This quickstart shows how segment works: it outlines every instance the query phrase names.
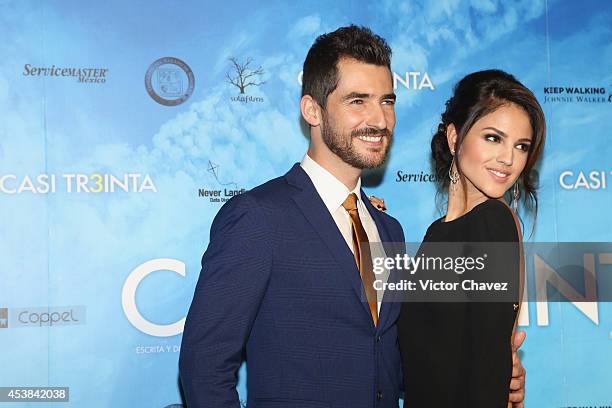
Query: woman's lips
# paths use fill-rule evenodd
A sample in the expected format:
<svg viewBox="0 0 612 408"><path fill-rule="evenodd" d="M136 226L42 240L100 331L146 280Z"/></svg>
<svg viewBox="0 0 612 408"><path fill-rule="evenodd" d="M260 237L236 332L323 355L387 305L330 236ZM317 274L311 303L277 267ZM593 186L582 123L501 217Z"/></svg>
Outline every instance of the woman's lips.
<svg viewBox="0 0 612 408"><path fill-rule="evenodd" d="M504 183L508 181L510 174L510 173L505 171L489 168L487 168L487 170L492 177L496 182Z"/></svg>

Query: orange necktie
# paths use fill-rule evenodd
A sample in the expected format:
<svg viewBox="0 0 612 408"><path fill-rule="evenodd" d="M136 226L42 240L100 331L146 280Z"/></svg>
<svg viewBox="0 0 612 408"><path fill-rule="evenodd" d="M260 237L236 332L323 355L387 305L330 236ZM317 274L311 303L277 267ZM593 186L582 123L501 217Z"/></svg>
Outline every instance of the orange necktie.
<svg viewBox="0 0 612 408"><path fill-rule="evenodd" d="M360 220L357 208L357 194L351 193L347 198L342 205L347 211L350 217L352 226L352 240L355 260L360 274L365 291L374 324L376 326L378 322L377 297L376 292L373 286L374 281L374 277L372 261L369 255L369 240Z"/></svg>

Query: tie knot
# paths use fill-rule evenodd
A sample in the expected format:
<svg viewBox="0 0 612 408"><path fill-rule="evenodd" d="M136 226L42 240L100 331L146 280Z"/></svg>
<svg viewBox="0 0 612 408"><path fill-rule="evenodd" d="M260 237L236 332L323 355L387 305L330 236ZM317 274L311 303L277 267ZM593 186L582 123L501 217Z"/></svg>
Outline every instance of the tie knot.
<svg viewBox="0 0 612 408"><path fill-rule="evenodd" d="M351 193L345 200L342 205L347 211L352 211L357 210L357 196L355 193Z"/></svg>

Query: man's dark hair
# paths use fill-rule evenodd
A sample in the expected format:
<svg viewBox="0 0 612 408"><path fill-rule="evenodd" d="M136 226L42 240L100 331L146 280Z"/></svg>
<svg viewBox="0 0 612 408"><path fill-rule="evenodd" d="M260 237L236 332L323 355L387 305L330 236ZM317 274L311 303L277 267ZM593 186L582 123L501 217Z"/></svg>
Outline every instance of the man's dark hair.
<svg viewBox="0 0 612 408"><path fill-rule="evenodd" d="M341 58L351 58L358 61L376 65L385 66L390 69L391 49L383 38L375 34L367 27L351 25L346 27L342 27L333 32L319 36L312 45L304 61L302 83L302 96L310 95L322 108L326 107L327 97L336 89L339 79L337 65Z"/></svg>

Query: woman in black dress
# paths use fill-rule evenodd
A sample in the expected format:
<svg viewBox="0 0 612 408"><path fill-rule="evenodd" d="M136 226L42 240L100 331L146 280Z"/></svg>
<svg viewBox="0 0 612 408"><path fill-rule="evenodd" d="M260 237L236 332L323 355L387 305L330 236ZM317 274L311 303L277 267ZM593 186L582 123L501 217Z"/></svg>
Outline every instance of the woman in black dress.
<svg viewBox="0 0 612 408"><path fill-rule="evenodd" d="M520 256L518 251L521 235L515 214L519 196L537 213L537 202L534 181L530 172L544 149L545 123L541 107L532 92L510 75L498 69L471 73L456 84L431 143L432 155L442 191L448 194L447 213L428 228L421 247L434 242L452 242L456 246L479 242L497 242L516 243L511 262L503 265L510 269L519 282ZM398 324L403 364L406 408L503 408L507 407L512 367L511 341L518 311L518 295L515 302L430 302L424 303L404 302ZM514 212L509 208L504 199L509 194Z"/></svg>

